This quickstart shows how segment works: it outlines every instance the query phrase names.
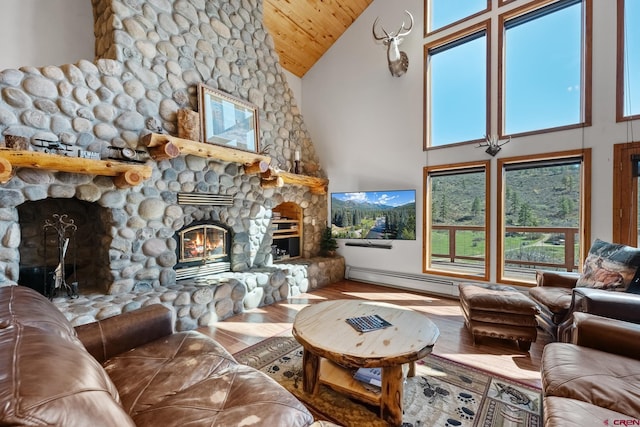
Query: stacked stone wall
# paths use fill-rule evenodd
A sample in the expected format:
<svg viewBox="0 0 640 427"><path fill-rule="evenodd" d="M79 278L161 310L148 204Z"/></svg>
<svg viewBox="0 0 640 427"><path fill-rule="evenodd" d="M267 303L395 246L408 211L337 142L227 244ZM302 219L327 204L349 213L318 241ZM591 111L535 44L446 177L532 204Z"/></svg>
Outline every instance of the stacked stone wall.
<svg viewBox="0 0 640 427"><path fill-rule="evenodd" d="M278 62L271 38L262 25L262 3L257 0L111 0L93 0L94 8L97 59L59 66L25 67L0 71L0 134L27 137L33 150L41 150L42 141L59 141L68 149L98 152L105 159L115 147L145 150L140 138L151 132L175 134L177 111L182 108L197 109L197 84L202 83L253 103L259 108L261 149L273 159L272 166L291 170L294 150L300 150L303 164L313 166L319 163L309 135ZM151 178L135 188L120 189L107 177L23 168L7 183L0 185L0 284L14 284L18 279L20 234L17 207L25 202L53 198L73 198L98 204L108 210L102 219L107 235L110 275L106 287L111 294L127 294L139 289L160 289L175 284L175 231L192 221L209 219L226 223L233 229L232 268L235 273L271 266L269 226L272 208L283 202L297 202L303 209L304 239L301 255L307 258L317 254L321 228L327 221L327 196L311 193L307 187L294 186L272 189L261 189L259 176L245 174L241 165L190 156L182 156L172 160L148 161L153 170ZM233 206L196 207L177 205L177 192L197 192L233 195ZM325 176L318 168L314 176Z"/></svg>

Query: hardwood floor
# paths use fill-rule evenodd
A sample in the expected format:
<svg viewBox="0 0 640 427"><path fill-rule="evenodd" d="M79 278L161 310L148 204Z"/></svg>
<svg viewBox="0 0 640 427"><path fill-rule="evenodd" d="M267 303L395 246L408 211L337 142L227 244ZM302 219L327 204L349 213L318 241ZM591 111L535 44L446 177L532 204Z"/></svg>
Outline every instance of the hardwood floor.
<svg viewBox="0 0 640 427"><path fill-rule="evenodd" d="M290 299L252 310L232 317L208 327L197 329L214 338L230 352L235 353L272 336L289 334L297 312L307 305L329 299L360 299L380 301L408 307L426 314L440 329L440 336L433 350L434 354L531 385L540 387L540 359L544 345L551 341L551 337L539 329L537 341L533 343L528 353L520 351L516 343L511 341L488 338L484 338L478 345L474 345L472 338L465 326L458 300L454 299L376 285L345 280L311 292L299 295Z"/></svg>

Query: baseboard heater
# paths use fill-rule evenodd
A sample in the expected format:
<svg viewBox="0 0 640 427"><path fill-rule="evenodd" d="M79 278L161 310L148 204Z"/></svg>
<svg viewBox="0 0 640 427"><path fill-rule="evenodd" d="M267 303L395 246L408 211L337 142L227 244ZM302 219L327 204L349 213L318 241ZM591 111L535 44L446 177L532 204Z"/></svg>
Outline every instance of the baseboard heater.
<svg viewBox="0 0 640 427"><path fill-rule="evenodd" d="M364 247L371 248L392 249L392 244L390 243L383 243L361 242L346 242L345 245L346 246Z"/></svg>
<svg viewBox="0 0 640 427"><path fill-rule="evenodd" d="M449 296L458 296L458 291L457 282L455 283L451 280L444 279L433 276L418 274L389 271L351 266L347 265L345 271L345 278L370 283L388 285L388 286L412 290L425 291L432 293Z"/></svg>

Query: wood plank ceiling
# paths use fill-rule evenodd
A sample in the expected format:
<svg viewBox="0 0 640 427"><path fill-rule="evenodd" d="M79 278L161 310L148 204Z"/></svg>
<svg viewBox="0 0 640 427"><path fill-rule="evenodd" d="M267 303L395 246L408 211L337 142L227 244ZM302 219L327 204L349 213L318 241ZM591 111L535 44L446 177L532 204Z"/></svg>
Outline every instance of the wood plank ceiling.
<svg viewBox="0 0 640 427"><path fill-rule="evenodd" d="M263 5L264 24L274 40L275 48L279 56L281 65L284 69L301 78L332 45L366 8L374 0L264 0Z"/></svg>

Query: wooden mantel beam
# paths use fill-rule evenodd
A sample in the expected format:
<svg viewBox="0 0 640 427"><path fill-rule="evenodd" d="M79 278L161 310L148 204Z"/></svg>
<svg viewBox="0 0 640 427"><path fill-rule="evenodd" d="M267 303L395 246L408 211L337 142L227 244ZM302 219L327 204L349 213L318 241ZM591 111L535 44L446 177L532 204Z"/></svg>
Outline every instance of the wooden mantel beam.
<svg viewBox="0 0 640 427"><path fill-rule="evenodd" d="M151 167L147 165L136 164L107 160L101 160L62 156L54 154L32 151L0 149L0 182L7 182L11 177L12 167L19 167L75 173L116 177L116 186L121 187L134 186L151 177L152 171Z"/></svg>
<svg viewBox="0 0 640 427"><path fill-rule="evenodd" d="M326 194L328 187L328 181L327 179L298 174L291 173L282 171L276 171L272 174L282 178L285 184L289 184L300 185L309 187L312 193L317 194Z"/></svg>
<svg viewBox="0 0 640 427"><path fill-rule="evenodd" d="M187 154L230 162L245 164L253 164L263 162L268 165L271 161L270 157L255 153L225 147L213 144L199 142L163 134L150 133L142 138L142 142L148 147L151 154L156 160L167 158L176 157L180 154L185 155ZM171 148L166 148L167 143L175 146L178 150L175 156L165 154L176 152Z"/></svg>

